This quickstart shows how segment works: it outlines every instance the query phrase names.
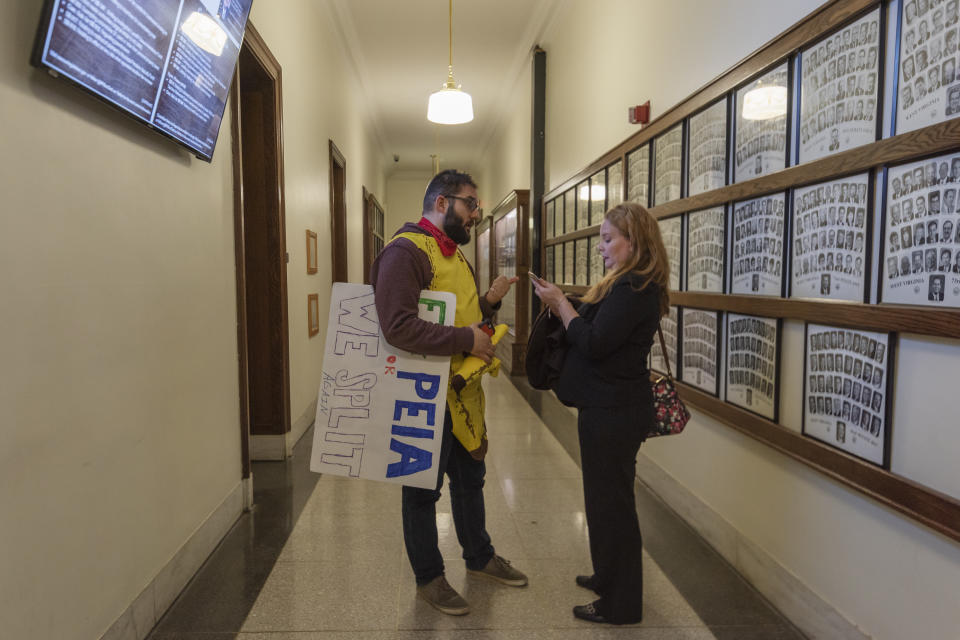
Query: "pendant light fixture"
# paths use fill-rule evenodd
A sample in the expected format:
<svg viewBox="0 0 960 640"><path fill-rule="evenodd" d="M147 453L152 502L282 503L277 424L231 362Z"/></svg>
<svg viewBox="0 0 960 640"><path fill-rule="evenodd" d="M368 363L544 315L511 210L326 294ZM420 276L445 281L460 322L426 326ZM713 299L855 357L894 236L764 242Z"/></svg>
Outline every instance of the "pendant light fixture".
<svg viewBox="0 0 960 640"><path fill-rule="evenodd" d="M428 105L428 112L427 117L429 121L440 124L460 124L472 121L474 116L471 96L465 92L455 83L452 64L452 4L453 0L449 0L449 56L448 77L441 90L430 95Z"/></svg>
<svg viewBox="0 0 960 640"><path fill-rule="evenodd" d="M771 85L765 85L759 81L757 86L745 94L743 108L743 117L748 120L766 120L785 115L787 110L787 88L783 86Z"/></svg>

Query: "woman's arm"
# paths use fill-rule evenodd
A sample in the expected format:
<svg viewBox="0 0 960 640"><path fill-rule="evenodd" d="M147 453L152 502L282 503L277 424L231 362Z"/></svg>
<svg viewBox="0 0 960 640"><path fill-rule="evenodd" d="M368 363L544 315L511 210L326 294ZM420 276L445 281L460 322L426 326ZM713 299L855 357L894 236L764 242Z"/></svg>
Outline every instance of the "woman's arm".
<svg viewBox="0 0 960 640"><path fill-rule="evenodd" d="M611 355L624 346L638 325L648 322L659 315L659 297L656 293L656 286L650 286L639 292L632 289L629 278L625 278L616 284L599 306L596 315L590 320L573 318L567 325L567 341L580 351L589 359L602 359Z"/></svg>

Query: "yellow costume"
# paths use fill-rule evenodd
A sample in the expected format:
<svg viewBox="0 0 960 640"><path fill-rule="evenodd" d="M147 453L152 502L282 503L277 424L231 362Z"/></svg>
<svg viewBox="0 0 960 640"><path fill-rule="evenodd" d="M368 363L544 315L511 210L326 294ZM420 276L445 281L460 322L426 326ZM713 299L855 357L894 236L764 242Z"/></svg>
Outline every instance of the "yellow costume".
<svg viewBox="0 0 960 640"><path fill-rule="evenodd" d="M436 240L430 235L409 232L396 235L394 239L405 238L426 254L434 275L428 289L435 291L447 291L456 294L456 308L454 326L465 327L481 321L482 315L476 285L471 269L459 249L450 257L443 256ZM447 403L451 413L453 434L474 458L483 459L487 449L486 429L484 419L485 399L480 381L482 375L469 375L464 378L465 384L459 392L454 390L448 382ZM450 369L451 382L463 364L467 355L460 353L451 356ZM496 376L500 362L495 357L493 362L485 370Z"/></svg>

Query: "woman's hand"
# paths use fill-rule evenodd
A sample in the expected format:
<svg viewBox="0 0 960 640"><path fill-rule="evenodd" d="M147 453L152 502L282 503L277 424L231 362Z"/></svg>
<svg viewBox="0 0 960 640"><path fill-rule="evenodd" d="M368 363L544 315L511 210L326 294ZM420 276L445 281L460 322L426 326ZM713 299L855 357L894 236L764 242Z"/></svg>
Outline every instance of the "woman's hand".
<svg viewBox="0 0 960 640"><path fill-rule="evenodd" d="M531 283L538 298L556 315L561 318L565 329L573 318L578 317L577 313L561 289L554 284L540 278L531 277Z"/></svg>
<svg viewBox="0 0 960 640"><path fill-rule="evenodd" d="M556 314L562 302L566 301L565 295L557 286L543 279L535 279L531 277L531 283L538 298Z"/></svg>

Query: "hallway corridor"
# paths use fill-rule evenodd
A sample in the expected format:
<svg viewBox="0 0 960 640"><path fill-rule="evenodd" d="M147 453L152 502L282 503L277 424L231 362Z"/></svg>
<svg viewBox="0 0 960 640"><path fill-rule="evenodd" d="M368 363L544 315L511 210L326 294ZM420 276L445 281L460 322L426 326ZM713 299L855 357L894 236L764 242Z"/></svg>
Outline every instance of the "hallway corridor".
<svg viewBox="0 0 960 640"><path fill-rule="evenodd" d="M591 601L593 594L574 585L574 575L589 572L590 564L579 466L505 375L486 381L490 438L486 488L487 524L497 551L530 577L529 587L516 589L466 577L445 491L438 508L438 529L450 583L470 602L472 613L459 617L443 615L416 597L412 572L405 556L400 525L400 486L312 474L308 468L312 431L308 431L286 463L254 463L255 509L242 517L149 636L153 640L286 640L411 639L632 638L647 640L801 640L803 636L730 569L726 563L651 493L641 487L637 500L645 547L645 604L643 624L621 627L594 624L574 619L571 606ZM554 407L550 420L576 421L572 412Z"/></svg>

